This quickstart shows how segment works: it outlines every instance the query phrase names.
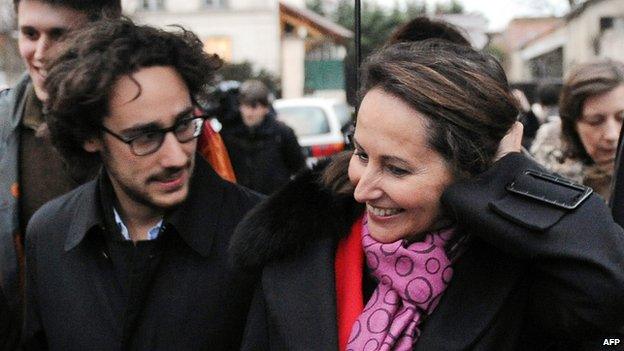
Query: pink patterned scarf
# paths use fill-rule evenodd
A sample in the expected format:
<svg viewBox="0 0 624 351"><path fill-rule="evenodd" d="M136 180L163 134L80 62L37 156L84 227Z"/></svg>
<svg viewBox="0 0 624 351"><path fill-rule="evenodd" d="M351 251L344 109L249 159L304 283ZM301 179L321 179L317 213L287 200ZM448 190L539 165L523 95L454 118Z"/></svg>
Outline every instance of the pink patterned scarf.
<svg viewBox="0 0 624 351"><path fill-rule="evenodd" d="M403 240L392 243L382 244L371 237L367 227L367 220L365 216L362 231L362 242L367 263L374 277L380 282L358 319L353 325L347 346L347 351L376 350L412 350L414 344L420 335L419 326L424 318L435 309L453 274L450 261L445 252L444 246L454 233L454 227L426 234L424 241L411 243L404 247Z"/></svg>

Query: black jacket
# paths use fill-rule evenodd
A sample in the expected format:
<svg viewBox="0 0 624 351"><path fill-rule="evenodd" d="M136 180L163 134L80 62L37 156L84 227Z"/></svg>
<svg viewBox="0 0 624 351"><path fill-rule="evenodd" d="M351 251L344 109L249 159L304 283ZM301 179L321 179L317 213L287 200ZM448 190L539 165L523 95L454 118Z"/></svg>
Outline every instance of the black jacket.
<svg viewBox="0 0 624 351"><path fill-rule="evenodd" d="M443 207L455 218L459 232L470 236L467 247L454 266L454 275L437 308L424 323L421 336L414 350L548 350L603 349L603 340L624 323L624 239L622 229L613 222L603 201L593 194L575 210L568 211L506 191L505 186L527 169L540 169L536 163L518 154L505 156L478 179L453 184L445 192L442 199ZM320 183L317 171L300 175L288 186L251 211L236 230L231 249L236 262L250 269L262 269L262 277L254 297L243 343L243 350L337 350L337 339L334 260L337 241L346 234L362 210L348 195L337 195ZM537 185L534 191L542 191L549 197L566 190L557 185L529 179L525 185Z"/></svg>
<svg viewBox="0 0 624 351"><path fill-rule="evenodd" d="M187 200L169 216L164 219L165 228L157 240L166 240L158 257L159 262L144 297L135 301L133 296L125 295L103 240L105 225L99 199L98 182L92 181L63 196L44 205L35 215L28 226L26 241L27 258L26 307L24 338L27 349L49 348L55 350L232 350L238 348L256 278L231 268L227 258L227 249L233 229L244 214L259 201L259 197L250 191L222 180L201 157L196 157L196 164ZM132 313L134 320L129 320L129 305L137 307Z"/></svg>
<svg viewBox="0 0 624 351"><path fill-rule="evenodd" d="M249 128L241 122L236 126L222 130L222 137L227 148L238 183L264 194L269 194L288 182L291 176L305 166L305 159L296 137L292 129L276 119L273 113L269 113L260 125L254 128Z"/></svg>

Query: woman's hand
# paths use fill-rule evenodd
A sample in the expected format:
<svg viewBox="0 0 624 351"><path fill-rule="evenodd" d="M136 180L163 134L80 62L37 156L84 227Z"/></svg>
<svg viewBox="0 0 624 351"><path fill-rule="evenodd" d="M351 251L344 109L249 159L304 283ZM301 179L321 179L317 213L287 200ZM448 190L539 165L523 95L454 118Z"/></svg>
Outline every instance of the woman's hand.
<svg viewBox="0 0 624 351"><path fill-rule="evenodd" d="M521 152L522 147L523 127L522 123L516 121L512 126L505 136L501 140L497 153L494 159L496 161L500 159L509 153L516 152Z"/></svg>

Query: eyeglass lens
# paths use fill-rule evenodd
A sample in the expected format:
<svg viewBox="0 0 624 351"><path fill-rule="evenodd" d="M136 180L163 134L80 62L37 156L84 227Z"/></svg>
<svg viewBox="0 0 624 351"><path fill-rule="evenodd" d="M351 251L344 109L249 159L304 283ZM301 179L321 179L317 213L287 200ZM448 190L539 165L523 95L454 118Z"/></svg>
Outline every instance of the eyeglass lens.
<svg viewBox="0 0 624 351"><path fill-rule="evenodd" d="M158 150L164 141L165 135L169 130L154 130L140 135L131 141L130 145L134 153L139 156L150 154ZM182 120L177 123L170 129L174 134L177 140L181 143L187 142L199 136L204 119L199 117L197 118L191 118Z"/></svg>

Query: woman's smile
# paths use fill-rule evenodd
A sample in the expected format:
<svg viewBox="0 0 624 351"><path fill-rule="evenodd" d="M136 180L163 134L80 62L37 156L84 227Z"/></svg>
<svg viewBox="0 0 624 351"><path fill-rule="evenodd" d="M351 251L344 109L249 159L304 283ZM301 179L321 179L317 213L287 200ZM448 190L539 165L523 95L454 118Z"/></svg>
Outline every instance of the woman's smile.
<svg viewBox="0 0 624 351"><path fill-rule="evenodd" d="M396 215L405 211L404 209L400 208L391 208L377 207L367 203L366 205L368 213L378 217L390 217Z"/></svg>

